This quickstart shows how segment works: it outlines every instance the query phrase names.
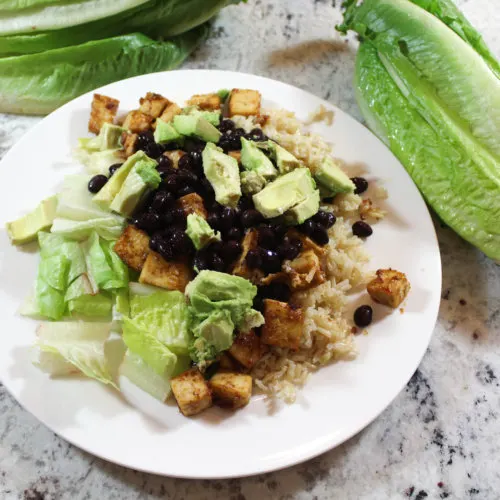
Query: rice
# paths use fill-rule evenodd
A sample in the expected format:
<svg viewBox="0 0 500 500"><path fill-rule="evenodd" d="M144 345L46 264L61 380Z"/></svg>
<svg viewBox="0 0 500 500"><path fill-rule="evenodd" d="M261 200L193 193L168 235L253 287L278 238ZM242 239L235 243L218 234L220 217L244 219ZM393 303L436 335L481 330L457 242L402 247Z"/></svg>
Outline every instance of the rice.
<svg viewBox="0 0 500 500"><path fill-rule="evenodd" d="M325 269L327 281L313 288L295 293L291 301L303 308L305 318L300 349L295 352L285 349L275 347L262 357L252 371L255 386L267 395L280 398L289 403L295 402L297 389L306 383L309 375L323 365L340 360L353 360L357 353L351 322L347 317L346 312L348 293L354 288L366 285L372 275L365 268L370 258L364 249L362 240L352 234L351 227L352 223L360 218L361 196L351 194L335 196L334 204L322 207L333 211L337 217L337 222L329 231L330 242L326 248ZM302 161L313 171L326 155L331 155L331 147L319 136L305 132L303 126L291 112L283 110L272 110L264 113L269 117L263 128L268 136L279 143ZM239 117L234 121L247 131L255 126L256 122L247 118Z"/></svg>

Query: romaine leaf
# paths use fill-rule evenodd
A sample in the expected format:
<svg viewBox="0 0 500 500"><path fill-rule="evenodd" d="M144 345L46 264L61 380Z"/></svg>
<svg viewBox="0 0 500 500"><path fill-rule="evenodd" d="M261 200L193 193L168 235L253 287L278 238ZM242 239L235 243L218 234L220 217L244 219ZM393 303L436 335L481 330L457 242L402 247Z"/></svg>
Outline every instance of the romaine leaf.
<svg viewBox="0 0 500 500"><path fill-rule="evenodd" d="M35 285L36 304L40 315L55 320L61 319L64 315L66 310L66 306L64 298L64 291L58 290L47 283L42 276L38 273Z"/></svg>
<svg viewBox="0 0 500 500"><path fill-rule="evenodd" d="M112 378L105 352L105 345L110 333L110 323L61 322L57 323L44 323L37 329L38 338L36 344L42 352L54 353L59 355L87 376L118 388Z"/></svg>
<svg viewBox="0 0 500 500"><path fill-rule="evenodd" d="M68 288L66 292L65 299L67 303L69 312L74 315L89 317L103 317L110 316L112 309L112 301L111 297L103 293L94 293L88 277L84 274L75 280Z"/></svg>
<svg viewBox="0 0 500 500"><path fill-rule="evenodd" d="M42 371L54 377L73 375L80 373L80 370L71 363L65 360L60 354L54 352L40 351L38 348L35 352L36 357L33 361L33 364Z"/></svg>
<svg viewBox="0 0 500 500"><path fill-rule="evenodd" d="M86 239L90 234L95 233L107 240L115 240L120 236L123 231L124 225L124 221L118 221L111 213L109 216L85 221L78 221L60 218L55 218L51 231L62 236L80 241Z"/></svg>
<svg viewBox="0 0 500 500"><path fill-rule="evenodd" d="M39 277L47 283L51 287L63 292L66 288L68 280L68 273L70 265L70 261L63 255L55 255L40 260L38 271Z"/></svg>

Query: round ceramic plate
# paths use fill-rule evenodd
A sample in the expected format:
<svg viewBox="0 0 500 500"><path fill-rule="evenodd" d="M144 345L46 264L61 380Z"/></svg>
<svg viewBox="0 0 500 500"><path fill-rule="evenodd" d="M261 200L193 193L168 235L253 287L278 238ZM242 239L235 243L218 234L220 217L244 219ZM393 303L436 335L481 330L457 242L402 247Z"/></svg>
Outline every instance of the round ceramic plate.
<svg viewBox="0 0 500 500"><path fill-rule="evenodd" d="M335 112L333 125L316 124L311 128L333 144L335 156L345 161L351 173L360 173L388 189L389 197L383 206L389 213L375 228L366 245L373 269L391 267L406 273L413 286L402 315L398 309L391 313L382 306L375 307L375 321L369 329L369 334L357 337L359 355L354 361L337 363L323 368L313 375L292 405L279 404L271 409L263 396L255 396L246 408L233 414L214 408L195 418L183 418L174 403L163 405L144 394L127 387L127 398L92 380L76 379L51 379L32 365L32 344L35 338L35 323L18 315L19 306L30 292L36 274L37 256L34 250L18 249L10 245L5 230L0 232L0 309L0 379L20 403L53 431L80 448L105 459L131 468L164 475L193 478L218 478L250 475L275 470L309 459L338 445L364 428L386 408L405 385L421 361L431 337L440 301L441 273L439 250L432 222L422 197L401 164L374 135L348 115L326 102L292 86L256 76L221 71L175 71L137 77L103 87L99 92L120 99L120 112L137 108L139 98L149 91L158 92L177 102L182 102L194 94L235 87L257 89L262 93L264 107L282 107L293 111L303 120L321 105ZM82 170L70 157L79 137L86 136L92 92L67 104L43 120L12 148L0 164L0 225L16 218L56 191L65 175Z"/></svg>

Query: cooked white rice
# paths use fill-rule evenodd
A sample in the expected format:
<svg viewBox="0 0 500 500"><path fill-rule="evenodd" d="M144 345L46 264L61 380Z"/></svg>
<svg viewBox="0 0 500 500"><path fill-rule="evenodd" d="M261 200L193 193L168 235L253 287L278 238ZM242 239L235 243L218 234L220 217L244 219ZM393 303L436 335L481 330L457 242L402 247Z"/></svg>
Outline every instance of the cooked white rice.
<svg viewBox="0 0 500 500"><path fill-rule="evenodd" d="M305 321L300 351L295 352L279 348L272 348L257 364L252 373L256 387L270 396L277 396L290 403L296 399L296 388L305 384L311 372L328 363L340 360L352 360L357 354L352 327L352 321L346 316L347 294L352 289L366 284L371 276L364 268L370 259L363 247L363 241L352 234L351 227L354 220L359 220L362 201L360 196L352 194L336 196L334 205L326 206L337 215L337 222L329 231L330 240L326 256L326 282L311 289L294 294L293 301L304 308ZM272 110L264 112L269 118L263 129L268 136L277 141L305 163L313 171L325 155L332 155L331 147L318 135L309 135L293 113L283 110ZM252 118L236 117L236 124L247 131L256 126Z"/></svg>

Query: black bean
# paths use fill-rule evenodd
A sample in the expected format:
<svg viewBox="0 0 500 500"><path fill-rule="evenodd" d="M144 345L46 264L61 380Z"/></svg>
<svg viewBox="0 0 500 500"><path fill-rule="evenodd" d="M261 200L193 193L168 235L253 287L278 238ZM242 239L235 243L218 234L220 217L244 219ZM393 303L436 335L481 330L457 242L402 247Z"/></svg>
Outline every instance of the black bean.
<svg viewBox="0 0 500 500"><path fill-rule="evenodd" d="M200 169L202 168L202 155L201 151L192 151L189 155L191 159L192 165L193 168Z"/></svg>
<svg viewBox="0 0 500 500"><path fill-rule="evenodd" d="M261 267L262 265L262 261L261 252L257 249L253 249L248 252L246 256L246 263L249 269L257 269Z"/></svg>
<svg viewBox="0 0 500 500"><path fill-rule="evenodd" d="M243 212L243 211L255 208L251 197L243 196L239 199L238 205L238 209Z"/></svg>
<svg viewBox="0 0 500 500"><path fill-rule="evenodd" d="M206 252L202 251L198 251L200 252L197 252L193 260L193 266L197 268L199 272L200 271L207 269L209 269L209 263Z"/></svg>
<svg viewBox="0 0 500 500"><path fill-rule="evenodd" d="M157 249L156 250L165 260L170 261L174 260L176 257L176 253L169 241L164 239L160 239L157 245Z"/></svg>
<svg viewBox="0 0 500 500"><path fill-rule="evenodd" d="M143 149L144 153L149 157L154 159L159 157L162 155L163 151L161 147L157 144L153 142L146 145Z"/></svg>
<svg viewBox="0 0 500 500"><path fill-rule="evenodd" d="M214 254L211 259L210 264L210 269L214 270L215 271L223 272L224 271L226 266L223 259L219 256L216 254Z"/></svg>
<svg viewBox="0 0 500 500"><path fill-rule="evenodd" d="M186 224L187 215L186 214L182 208L175 208L170 211L172 212L171 213L173 218L173 224L180 227L185 228Z"/></svg>
<svg viewBox="0 0 500 500"><path fill-rule="evenodd" d="M314 230L316 226L316 224L313 220L309 219L299 226L299 230L308 236L311 235Z"/></svg>
<svg viewBox="0 0 500 500"><path fill-rule="evenodd" d="M263 220L263 216L257 210L253 209L248 209L243 212L240 217L241 223L245 228L249 228L258 225Z"/></svg>
<svg viewBox="0 0 500 500"><path fill-rule="evenodd" d="M257 142L266 141L267 139L261 128L253 128L247 136L248 140L257 141Z"/></svg>
<svg viewBox="0 0 500 500"><path fill-rule="evenodd" d="M222 250L222 254L223 258L228 259L226 260L232 261L241 254L242 248L242 246L240 242L233 240L231 240L224 244L224 246Z"/></svg>
<svg viewBox="0 0 500 500"><path fill-rule="evenodd" d="M166 151L171 151L178 150L182 149L182 145L176 142L170 142L163 145L163 149Z"/></svg>
<svg viewBox="0 0 500 500"><path fill-rule="evenodd" d="M220 228L220 216L216 213L210 213L207 218L207 221L211 228L215 230L219 230Z"/></svg>
<svg viewBox="0 0 500 500"><path fill-rule="evenodd" d="M362 305L357 308L354 313L354 320L355 324L359 327L365 327L372 323L373 311L371 306L367 305Z"/></svg>
<svg viewBox="0 0 500 500"><path fill-rule="evenodd" d="M356 221L352 226L352 231L354 235L363 238L368 237L372 235L373 231L370 225L363 221Z"/></svg>
<svg viewBox="0 0 500 500"><path fill-rule="evenodd" d="M160 191L155 194L150 206L150 210L159 214L163 213L174 204L175 198L173 194L168 192Z"/></svg>
<svg viewBox="0 0 500 500"><path fill-rule="evenodd" d="M201 181L201 186L204 192L206 201L209 201L210 203L214 202L215 194L212 185L208 179L204 177Z"/></svg>
<svg viewBox="0 0 500 500"><path fill-rule="evenodd" d="M187 235L184 231L180 230L173 230L169 242L177 256L188 255L192 253L194 249L191 239Z"/></svg>
<svg viewBox="0 0 500 500"><path fill-rule="evenodd" d="M261 251L262 259L262 263L261 267L264 272L269 273L275 273L281 271L281 262L277 252L272 250L264 249Z"/></svg>
<svg viewBox="0 0 500 500"><path fill-rule="evenodd" d="M134 223L138 228L143 230L150 234L154 233L154 232L160 228L161 224L161 220L158 214L152 213L145 213L140 215L135 219Z"/></svg>
<svg viewBox="0 0 500 500"><path fill-rule="evenodd" d="M95 176L91 178L88 184L88 190L92 193L98 193L104 186L107 183L108 179L105 175L99 175Z"/></svg>
<svg viewBox="0 0 500 500"><path fill-rule="evenodd" d="M222 119L218 127L220 132L224 133L235 128L235 124L232 120L228 119Z"/></svg>
<svg viewBox="0 0 500 500"><path fill-rule="evenodd" d="M154 136L153 132L149 131L145 131L138 134L137 141L136 145L138 150L144 150L144 148L150 144L154 143Z"/></svg>
<svg viewBox="0 0 500 500"><path fill-rule="evenodd" d="M233 209L229 207L225 207L222 211L221 215L220 216L220 227L223 231L227 231L233 227L235 221L236 215L236 211Z"/></svg>
<svg viewBox="0 0 500 500"><path fill-rule="evenodd" d="M199 139L190 137L185 140L183 148L185 151L189 153L194 152L201 152L205 148L206 144L205 142Z"/></svg>
<svg viewBox="0 0 500 500"><path fill-rule="evenodd" d="M219 139L219 140L217 145L221 148L222 148L225 153L229 152L232 148L232 144L233 142L231 137L224 135Z"/></svg>
<svg viewBox="0 0 500 500"><path fill-rule="evenodd" d="M189 170L179 170L177 174L177 177L180 183L181 187L184 187L184 185L189 185L194 186L198 184L199 180L198 176L193 172Z"/></svg>
<svg viewBox="0 0 500 500"><path fill-rule="evenodd" d="M165 178L164 183L165 189L170 192L175 194L182 186L180 181L177 177L177 175L170 175Z"/></svg>
<svg viewBox="0 0 500 500"><path fill-rule="evenodd" d="M286 260L292 260L296 258L300 254L301 248L297 245L290 243L283 243L278 247L277 252L281 259Z"/></svg>
<svg viewBox="0 0 500 500"><path fill-rule="evenodd" d="M158 158L158 163L157 170L160 171L164 171L173 167L173 165L171 159L167 156L163 155Z"/></svg>
<svg viewBox="0 0 500 500"><path fill-rule="evenodd" d="M243 232L240 228L236 227L231 227L226 233L226 238L227 240L231 240L240 241L243 237Z"/></svg>
<svg viewBox="0 0 500 500"><path fill-rule="evenodd" d="M109 167L109 175L112 176L122 165L121 163L117 163L112 165Z"/></svg>
<svg viewBox="0 0 500 500"><path fill-rule="evenodd" d="M354 184L355 185L355 189L354 193L357 194L361 194L365 192L368 188L368 182L365 178L361 177L355 177L351 178L351 180Z"/></svg>
<svg viewBox="0 0 500 500"><path fill-rule="evenodd" d="M275 217L277 218L270 219L266 222L273 231L278 239L282 239L285 235L288 230L288 226L284 223L284 221L282 217Z"/></svg>
<svg viewBox="0 0 500 500"><path fill-rule="evenodd" d="M186 154L179 159L178 164L179 169L190 169L192 166L192 159L190 155Z"/></svg>
<svg viewBox="0 0 500 500"><path fill-rule="evenodd" d="M326 245L329 241L329 237L327 231L323 226L318 223L315 223L315 228L311 231L310 236L313 241L319 245Z"/></svg>
<svg viewBox="0 0 500 500"><path fill-rule="evenodd" d="M195 190L193 186L185 186L180 189L179 189L177 194L178 194L179 197L182 197L192 193L196 191Z"/></svg>
<svg viewBox="0 0 500 500"><path fill-rule="evenodd" d="M330 212L324 211L319 211L312 219L316 222L317 222L327 229L331 227L335 224L336 220L336 218L334 214Z"/></svg>
<svg viewBox="0 0 500 500"><path fill-rule="evenodd" d="M266 249L276 249L278 242L274 232L269 226L264 226L259 228L258 235L258 244L262 247Z"/></svg>

